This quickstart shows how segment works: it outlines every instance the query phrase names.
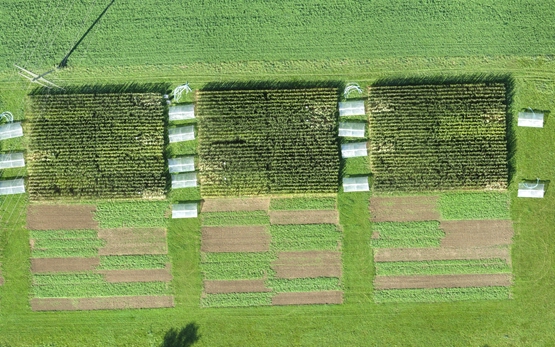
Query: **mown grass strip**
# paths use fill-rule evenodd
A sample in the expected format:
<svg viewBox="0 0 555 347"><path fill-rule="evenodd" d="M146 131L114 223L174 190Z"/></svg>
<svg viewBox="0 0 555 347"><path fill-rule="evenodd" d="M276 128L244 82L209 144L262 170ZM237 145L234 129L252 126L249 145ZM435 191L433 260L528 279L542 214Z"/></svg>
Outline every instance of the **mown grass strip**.
<svg viewBox="0 0 555 347"><path fill-rule="evenodd" d="M377 248L418 248L439 247L441 243L441 238L418 238L416 239L372 239L371 242L372 247Z"/></svg>
<svg viewBox="0 0 555 347"><path fill-rule="evenodd" d="M342 236L336 225L330 224L313 224L311 225L271 225L270 230L272 238L271 249L276 251L291 250L337 250Z"/></svg>
<svg viewBox="0 0 555 347"><path fill-rule="evenodd" d="M438 203L441 215L444 220L486 219L510 219L509 206L509 198L508 193L502 192L483 192L479 193L446 193L441 195Z"/></svg>
<svg viewBox="0 0 555 347"><path fill-rule="evenodd" d="M271 199L270 206L270 210L332 210L336 208L336 197L300 197L298 198L279 198Z"/></svg>
<svg viewBox="0 0 555 347"><path fill-rule="evenodd" d="M124 256L100 256L100 263L97 269L108 270L140 269L158 269L165 268L166 264L170 262L169 256L165 255L126 255Z"/></svg>
<svg viewBox="0 0 555 347"><path fill-rule="evenodd" d="M270 223L270 219L266 212L262 211L236 211L232 212L215 212L205 213L201 214L202 220L202 224L206 226L221 226L244 225L266 225Z"/></svg>
<svg viewBox="0 0 555 347"><path fill-rule="evenodd" d="M275 292L305 292L318 291L341 290L341 283L339 278L321 277L317 278L284 279L268 279L266 282L267 287L271 288Z"/></svg>
<svg viewBox="0 0 555 347"><path fill-rule="evenodd" d="M490 259L451 260L416 261L396 262L379 262L375 263L377 275L382 276L413 275L429 275L452 274L479 274L502 273L507 273L511 272L511 268L504 259L496 258Z"/></svg>
<svg viewBox="0 0 555 347"><path fill-rule="evenodd" d="M405 239L428 238L441 238L445 236L445 233L439 228L440 224L438 221L424 221L420 222L386 222L372 223L373 231L379 232L380 239Z"/></svg>
<svg viewBox="0 0 555 347"><path fill-rule="evenodd" d="M165 227L167 224L167 220L164 215L169 208L169 204L164 201L126 201L124 202L107 202L97 204L97 210L94 218L98 221L101 228L137 227Z"/></svg>
<svg viewBox="0 0 555 347"><path fill-rule="evenodd" d="M161 295L170 293L170 287L168 283L162 282L138 282L134 283L106 283L96 284L98 283L64 284L34 285L32 289L34 296L38 298L57 297L88 297L117 296L124 295L128 296L137 295Z"/></svg>
<svg viewBox="0 0 555 347"><path fill-rule="evenodd" d="M80 229L82 230L42 230L38 231L34 230L30 231L30 238L37 240L41 239L88 239L97 238L98 232L95 230Z"/></svg>
<svg viewBox="0 0 555 347"><path fill-rule="evenodd" d="M241 307L256 306L271 305L271 302L273 294L271 293L227 293L225 294L209 294L202 298L201 299L201 307Z"/></svg>
<svg viewBox="0 0 555 347"><path fill-rule="evenodd" d="M208 280L222 280L245 279L258 279L273 275L273 271L270 267L271 261L277 258L273 252L265 252L263 253L204 253L201 265L201 270L204 274L204 278Z"/></svg>
<svg viewBox="0 0 555 347"><path fill-rule="evenodd" d="M374 292L374 301L377 303L401 303L424 302L444 302L459 301L482 300L502 300L510 298L510 287L469 287L467 288L444 288L422 289L402 289L380 290Z"/></svg>
<svg viewBox="0 0 555 347"><path fill-rule="evenodd" d="M106 283L103 275L94 273L70 273L66 274L37 274L33 275L33 285L50 285L89 284L99 284Z"/></svg>
<svg viewBox="0 0 555 347"><path fill-rule="evenodd" d="M79 238L65 239L52 239L54 238L46 239L37 239L34 244L34 248L40 249L69 248L98 248L103 247L106 243L106 241L96 237L94 238L85 238L77 239Z"/></svg>
<svg viewBox="0 0 555 347"><path fill-rule="evenodd" d="M34 249L31 254L32 258L67 258L80 257L85 258L94 257L98 256L98 248L53 248L49 249Z"/></svg>

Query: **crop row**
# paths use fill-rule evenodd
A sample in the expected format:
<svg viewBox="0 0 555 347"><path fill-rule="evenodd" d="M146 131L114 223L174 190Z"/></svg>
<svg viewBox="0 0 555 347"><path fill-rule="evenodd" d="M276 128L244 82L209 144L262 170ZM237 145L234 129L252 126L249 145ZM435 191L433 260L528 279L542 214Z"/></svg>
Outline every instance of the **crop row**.
<svg viewBox="0 0 555 347"><path fill-rule="evenodd" d="M482 274L505 273L511 273L511 268L504 259L496 258L490 259L478 259L444 260L416 261L380 262L375 263L376 269L376 274L380 276L420 275L433 275L456 274Z"/></svg>
<svg viewBox="0 0 555 347"><path fill-rule="evenodd" d="M443 288L421 289L402 289L380 290L374 291L374 299L376 303L390 303L435 302L467 301L472 300L505 300L510 298L510 287L470 287L468 288Z"/></svg>

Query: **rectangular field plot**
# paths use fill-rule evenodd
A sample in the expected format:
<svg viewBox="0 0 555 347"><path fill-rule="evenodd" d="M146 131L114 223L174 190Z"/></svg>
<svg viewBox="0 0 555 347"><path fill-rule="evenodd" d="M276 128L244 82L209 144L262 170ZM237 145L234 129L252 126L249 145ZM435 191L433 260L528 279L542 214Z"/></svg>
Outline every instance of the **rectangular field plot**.
<svg viewBox="0 0 555 347"><path fill-rule="evenodd" d="M265 210L254 210L253 206L259 209L263 202L257 200L233 199L220 200L217 204L210 202L208 211L221 211L202 213L201 268L204 279L204 289L201 300L201 307L319 304L341 304L343 299L342 290L341 232L337 224L336 197L274 198L264 201ZM281 214L279 220L272 220L273 213ZM313 210L327 208L327 210Z"/></svg>
<svg viewBox="0 0 555 347"><path fill-rule="evenodd" d="M370 130L369 153L372 171L375 175L374 180L374 190L381 192L396 191L421 191L430 190L506 188L508 183L506 126L506 89L503 83L479 83L473 84L370 86L368 99Z"/></svg>

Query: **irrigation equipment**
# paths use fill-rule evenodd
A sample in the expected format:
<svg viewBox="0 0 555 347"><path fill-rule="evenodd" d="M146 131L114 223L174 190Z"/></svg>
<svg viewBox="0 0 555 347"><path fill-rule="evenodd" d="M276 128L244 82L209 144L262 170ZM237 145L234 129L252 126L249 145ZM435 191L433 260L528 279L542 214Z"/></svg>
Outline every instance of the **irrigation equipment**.
<svg viewBox="0 0 555 347"><path fill-rule="evenodd" d="M348 98L351 92L356 92L360 95L362 95L363 91L360 86L356 83L348 83L345 88L344 91L344 98Z"/></svg>

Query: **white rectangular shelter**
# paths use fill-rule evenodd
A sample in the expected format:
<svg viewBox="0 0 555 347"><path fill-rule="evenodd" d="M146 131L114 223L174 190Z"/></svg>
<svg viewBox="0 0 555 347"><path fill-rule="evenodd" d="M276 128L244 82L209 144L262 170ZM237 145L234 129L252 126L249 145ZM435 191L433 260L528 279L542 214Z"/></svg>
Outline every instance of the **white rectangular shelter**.
<svg viewBox="0 0 555 347"><path fill-rule="evenodd" d="M15 122L17 123L9 123L1 125L0 126L0 140L10 139L11 138L15 138L23 136L23 132L22 127L20 122Z"/></svg>
<svg viewBox="0 0 555 347"><path fill-rule="evenodd" d="M7 154L0 154L0 169L5 169L23 167L25 166L25 163L23 153L11 153Z"/></svg>
<svg viewBox="0 0 555 347"><path fill-rule="evenodd" d="M544 197L545 189L545 185L540 183L519 183L517 196L519 197L526 198L542 198Z"/></svg>
<svg viewBox="0 0 555 347"><path fill-rule="evenodd" d="M169 158L168 161L169 172L171 173L188 172L195 171L194 164L194 156L186 156L188 157Z"/></svg>
<svg viewBox="0 0 555 347"><path fill-rule="evenodd" d="M359 177L343 178L343 188L344 192L350 192L369 191L368 175L363 177Z"/></svg>
<svg viewBox="0 0 555 347"><path fill-rule="evenodd" d="M189 126L185 126L173 128L168 129L169 139L169 143L173 143L191 140L195 139L194 132L194 127L195 126L191 125Z"/></svg>
<svg viewBox="0 0 555 347"><path fill-rule="evenodd" d="M190 172L186 173L174 174L171 175L172 179L172 189L185 188L196 187L197 185L197 179L196 172Z"/></svg>
<svg viewBox="0 0 555 347"><path fill-rule="evenodd" d="M530 127L543 128L544 124L544 114L542 113L530 112L519 112L518 117L518 126L523 127Z"/></svg>
<svg viewBox="0 0 555 347"><path fill-rule="evenodd" d="M196 218L198 215L198 208L197 203L188 203L184 204L176 204L172 205L172 217L173 219L180 218Z"/></svg>
<svg viewBox="0 0 555 347"><path fill-rule="evenodd" d="M25 179L14 179L12 180L0 180L0 195L18 194L25 193L24 180Z"/></svg>
<svg viewBox="0 0 555 347"><path fill-rule="evenodd" d="M341 145L341 149L342 157L345 158L359 157L363 157L368 155L367 150L367 143L365 142L358 142L356 143L349 143L343 144Z"/></svg>
<svg viewBox="0 0 555 347"><path fill-rule="evenodd" d="M349 101L339 102L339 117L348 116L366 115L365 108L364 101L362 100L357 100L353 101Z"/></svg>
<svg viewBox="0 0 555 347"><path fill-rule="evenodd" d="M180 105L170 106L169 109L169 121L177 121L182 120L193 119L195 118L194 109L194 104L187 104L185 105Z"/></svg>
<svg viewBox="0 0 555 347"><path fill-rule="evenodd" d="M356 137L360 138L365 136L365 123L357 122L340 122L339 125L339 136L344 137Z"/></svg>

